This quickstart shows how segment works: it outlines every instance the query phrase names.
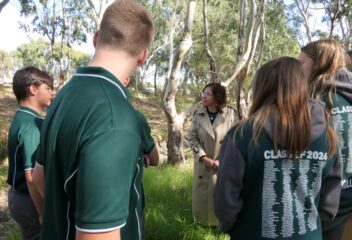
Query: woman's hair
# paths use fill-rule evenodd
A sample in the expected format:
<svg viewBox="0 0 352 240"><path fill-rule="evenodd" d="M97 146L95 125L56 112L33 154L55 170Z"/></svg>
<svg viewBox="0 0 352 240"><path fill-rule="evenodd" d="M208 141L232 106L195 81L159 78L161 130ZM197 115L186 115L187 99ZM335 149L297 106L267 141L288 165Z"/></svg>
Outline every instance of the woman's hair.
<svg viewBox="0 0 352 240"><path fill-rule="evenodd" d="M309 95L311 98L321 100L324 93L325 95L326 101L328 113L330 113L332 106L332 93L334 89L334 84L336 79L335 74L336 71L341 68L345 66L344 56L344 52L339 43L332 39L323 39L312 42L301 48L301 51L314 61L311 75L308 77L308 81ZM330 84L326 84L330 81Z"/></svg>
<svg viewBox="0 0 352 240"><path fill-rule="evenodd" d="M219 83L210 83L205 86L202 91L204 92L205 89L209 87L210 89L211 87L212 95L213 93L217 105L219 109L221 109L225 107L227 103L227 99L226 88Z"/></svg>
<svg viewBox="0 0 352 240"><path fill-rule="evenodd" d="M311 119L310 106L308 94L308 88L301 64L297 59L285 56L270 61L260 67L255 76L253 82L253 101L249 113L249 117L240 126L247 122L251 122L253 129L252 142L257 145L265 123L268 119L271 114L274 122L274 148L276 152L279 147L279 139L287 151L288 155L295 158L309 146L311 139ZM331 149L331 153L334 153L334 149ZM333 140L329 143L335 143Z"/></svg>

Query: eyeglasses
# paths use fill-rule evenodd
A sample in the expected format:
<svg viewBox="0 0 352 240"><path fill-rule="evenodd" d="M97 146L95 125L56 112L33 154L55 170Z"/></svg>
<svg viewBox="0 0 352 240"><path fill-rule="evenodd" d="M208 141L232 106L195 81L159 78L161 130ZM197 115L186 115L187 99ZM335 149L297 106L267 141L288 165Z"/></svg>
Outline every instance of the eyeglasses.
<svg viewBox="0 0 352 240"><path fill-rule="evenodd" d="M202 97L209 96L209 97L213 96L213 94L209 92L202 92L201 95Z"/></svg>

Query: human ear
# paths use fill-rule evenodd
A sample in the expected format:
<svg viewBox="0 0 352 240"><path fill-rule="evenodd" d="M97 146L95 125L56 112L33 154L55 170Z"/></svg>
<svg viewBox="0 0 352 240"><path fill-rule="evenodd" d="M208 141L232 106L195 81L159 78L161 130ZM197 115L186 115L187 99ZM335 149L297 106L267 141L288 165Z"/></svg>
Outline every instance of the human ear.
<svg viewBox="0 0 352 240"><path fill-rule="evenodd" d="M93 45L95 49L96 47L99 35L99 31L95 32L95 33L93 37Z"/></svg>
<svg viewBox="0 0 352 240"><path fill-rule="evenodd" d="M38 90L36 86L32 84L30 85L29 85L28 89L30 96L32 96L36 95L36 94Z"/></svg>
<svg viewBox="0 0 352 240"><path fill-rule="evenodd" d="M146 49L143 51L142 51L138 58L137 65L140 66L144 65L145 62L148 56L148 50Z"/></svg>

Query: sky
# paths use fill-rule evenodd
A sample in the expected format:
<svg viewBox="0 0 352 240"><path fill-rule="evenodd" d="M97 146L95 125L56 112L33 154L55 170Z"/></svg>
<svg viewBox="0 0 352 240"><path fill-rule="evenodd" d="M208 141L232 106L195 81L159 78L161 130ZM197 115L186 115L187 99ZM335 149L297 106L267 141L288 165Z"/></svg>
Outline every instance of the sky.
<svg viewBox="0 0 352 240"><path fill-rule="evenodd" d="M26 18L21 18L19 9L20 11L19 3L16 1L10 1L2 10L0 14L0 29L1 33L0 38L0 49L4 50L8 52L15 50L20 44L28 43L31 39L35 39L39 37L38 35L34 34L28 34L23 30L19 29L19 21L26 21ZM92 35L89 35L88 38L87 43L80 45L82 46L75 45L74 48L81 51L91 54L93 53L94 49L92 42Z"/></svg>
<svg viewBox="0 0 352 240"><path fill-rule="evenodd" d="M3 8L0 14L0 28L1 32L0 39L0 49L5 50L9 52L14 50L20 45L24 43L28 43L31 39L35 39L39 37L38 35L32 33L30 34L26 33L19 28L19 21L26 21L26 19L21 17L19 12L20 8L18 1L12 0ZM92 42L92 36L91 34L86 37L88 37L87 42L80 45L74 45L74 49L82 51L91 54L95 51ZM319 13L314 16L316 17L310 18L312 29L316 29L317 26L321 25L320 20L323 12ZM285 0L289 3L292 0ZM303 26L301 31L304 31ZM31 18L27 19L28 22Z"/></svg>

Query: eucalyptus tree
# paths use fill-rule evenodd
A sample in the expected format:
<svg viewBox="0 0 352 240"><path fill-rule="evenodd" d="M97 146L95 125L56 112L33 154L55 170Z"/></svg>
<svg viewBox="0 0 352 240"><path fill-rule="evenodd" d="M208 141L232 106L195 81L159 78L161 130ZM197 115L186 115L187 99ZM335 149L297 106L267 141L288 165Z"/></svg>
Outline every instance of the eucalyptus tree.
<svg viewBox="0 0 352 240"><path fill-rule="evenodd" d="M55 69L54 53L54 44L58 41L61 45L61 60L59 61L60 75L60 82L64 82L63 60L63 46L66 45L70 47L73 43L86 42L86 33L92 29L90 19L86 18L87 7L88 7L84 0L19 0L21 7L21 15L31 19L30 25L24 22L21 23L21 28L29 32L34 32L42 35L49 40L51 52L51 64L52 69Z"/></svg>
<svg viewBox="0 0 352 240"><path fill-rule="evenodd" d="M0 82L3 82L4 78L9 76L10 71L13 66L13 61L12 57L7 51L3 50L0 49Z"/></svg>
<svg viewBox="0 0 352 240"><path fill-rule="evenodd" d="M42 69L50 72L52 69L48 63L51 58L53 59L55 63L59 63L62 59L61 55L68 56L70 55L70 58L66 57L63 59L69 64L65 64L64 72L70 72L69 66L73 66L71 67L74 68L87 64L90 58L89 54L78 51L71 49L68 45L63 45L59 42L55 43L53 49L53 56L50 50L50 43L42 39L37 39L21 45L14 51L10 54L19 62L21 66L25 66L32 65L38 67ZM53 74L57 74L54 69Z"/></svg>

